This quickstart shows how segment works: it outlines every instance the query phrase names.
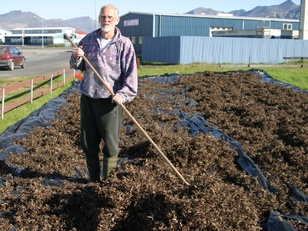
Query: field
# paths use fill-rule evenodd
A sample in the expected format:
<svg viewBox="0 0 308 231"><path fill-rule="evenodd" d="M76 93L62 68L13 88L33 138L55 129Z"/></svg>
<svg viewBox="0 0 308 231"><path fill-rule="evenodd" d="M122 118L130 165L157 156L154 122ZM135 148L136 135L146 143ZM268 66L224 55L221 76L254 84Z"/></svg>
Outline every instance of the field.
<svg viewBox="0 0 308 231"><path fill-rule="evenodd" d="M121 161L109 179L100 183L88 183L84 157L79 145L79 94L75 92L68 95L64 106L59 109L51 124L36 127L30 135L15 142L25 148L24 154L13 154L1 161L0 214L0 230L28 230L248 230L283 230L292 227L296 230L308 230L308 166L308 94L280 85L276 85L261 81L259 72L234 71L221 73L201 72L189 75L142 78L139 82L139 94L133 102L127 105L128 109L183 176L192 185L186 186L128 117L124 116L120 145L121 151Z"/></svg>

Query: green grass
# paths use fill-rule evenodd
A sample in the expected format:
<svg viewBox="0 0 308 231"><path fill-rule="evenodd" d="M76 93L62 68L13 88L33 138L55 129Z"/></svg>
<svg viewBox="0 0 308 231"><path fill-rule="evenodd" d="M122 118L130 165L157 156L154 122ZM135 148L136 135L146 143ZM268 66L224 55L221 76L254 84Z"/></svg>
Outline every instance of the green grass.
<svg viewBox="0 0 308 231"><path fill-rule="evenodd" d="M138 76L156 76L168 74L191 74L197 72L211 71L216 72L223 72L239 70L260 69L266 71L269 75L278 80L291 84L300 88L308 90L308 65L301 68L299 63L274 65L252 65L249 67L246 65L236 65L226 64L216 65L197 63L196 64L182 65L166 65L162 64L142 65L138 71ZM32 104L28 103L4 114L4 119L0 123L0 133L4 132L8 128L20 120L28 116L34 111L38 109L51 100L59 95L65 90L71 86L72 80L64 86L56 90L51 93L34 100ZM17 82L24 81L25 77L19 77L21 78L4 79L0 79L0 88L11 85ZM28 80L35 77L26 77Z"/></svg>
<svg viewBox="0 0 308 231"><path fill-rule="evenodd" d="M291 84L298 87L302 89L308 90L308 68L302 68L296 67L298 68L282 67L264 67L263 70L265 71L272 77L283 82Z"/></svg>

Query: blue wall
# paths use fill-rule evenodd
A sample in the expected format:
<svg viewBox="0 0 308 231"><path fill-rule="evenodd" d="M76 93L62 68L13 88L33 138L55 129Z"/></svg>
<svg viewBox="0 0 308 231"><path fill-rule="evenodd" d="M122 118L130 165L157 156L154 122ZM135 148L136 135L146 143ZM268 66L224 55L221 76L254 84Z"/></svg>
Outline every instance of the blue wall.
<svg viewBox="0 0 308 231"><path fill-rule="evenodd" d="M169 36L169 37L146 38L145 37L142 47L142 61L150 60L149 61L149 62L153 62L174 63L179 63L181 62L180 57L181 59L181 37L177 36L178 37L174 37ZM150 61L152 60L158 60L156 61Z"/></svg>
<svg viewBox="0 0 308 231"><path fill-rule="evenodd" d="M289 61L284 59L284 57L288 57L301 56L308 57L308 40L272 39L244 38L230 38L191 36L178 36L176 37L168 37L144 38L142 48L142 61L147 62L158 62L176 64L207 63L224 64L222 63L239 64L275 64Z"/></svg>

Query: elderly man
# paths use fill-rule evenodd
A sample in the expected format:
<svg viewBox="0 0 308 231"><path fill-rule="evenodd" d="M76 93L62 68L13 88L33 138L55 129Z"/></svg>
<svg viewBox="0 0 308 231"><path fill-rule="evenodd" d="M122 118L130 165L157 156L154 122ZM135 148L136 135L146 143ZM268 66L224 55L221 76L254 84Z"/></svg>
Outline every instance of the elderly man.
<svg viewBox="0 0 308 231"><path fill-rule="evenodd" d="M123 108L118 104L129 103L134 99L137 93L138 79L137 71L136 56L133 45L129 39L121 35L120 30L116 27L120 20L118 9L112 5L105 5L100 10L99 20L100 24L100 28L86 35L80 42L78 48L74 48L70 61L71 66L75 69L84 71L84 78L81 82L80 90L81 92L81 133L80 142L85 155L90 178L90 182L100 182L100 160L99 156L101 139L104 141L103 154L103 177L107 178L118 159L119 149L118 144L123 112ZM83 59L85 56L95 69L114 92L113 96L99 80L93 71Z"/></svg>

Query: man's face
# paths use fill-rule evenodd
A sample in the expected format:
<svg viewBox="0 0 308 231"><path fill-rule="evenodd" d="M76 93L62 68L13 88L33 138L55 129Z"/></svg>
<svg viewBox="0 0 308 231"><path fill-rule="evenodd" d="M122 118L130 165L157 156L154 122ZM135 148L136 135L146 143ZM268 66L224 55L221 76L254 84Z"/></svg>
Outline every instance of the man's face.
<svg viewBox="0 0 308 231"><path fill-rule="evenodd" d="M107 33L115 29L115 27L118 23L119 22L119 18L116 11L113 7L105 7L101 12L101 13L99 16L99 21L101 26L101 30L106 33Z"/></svg>

